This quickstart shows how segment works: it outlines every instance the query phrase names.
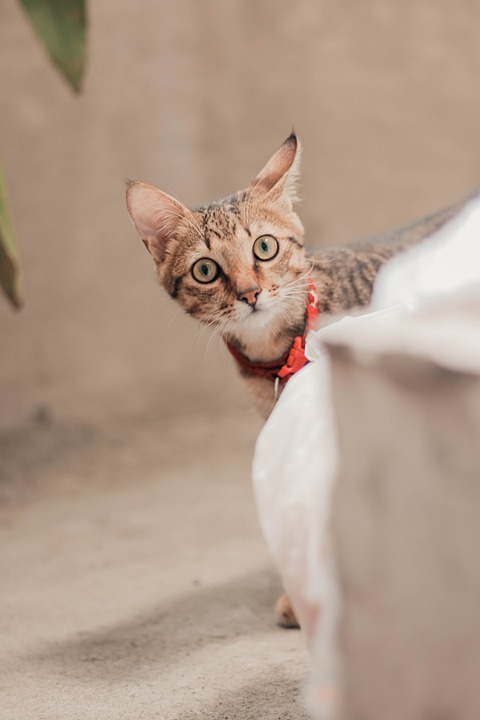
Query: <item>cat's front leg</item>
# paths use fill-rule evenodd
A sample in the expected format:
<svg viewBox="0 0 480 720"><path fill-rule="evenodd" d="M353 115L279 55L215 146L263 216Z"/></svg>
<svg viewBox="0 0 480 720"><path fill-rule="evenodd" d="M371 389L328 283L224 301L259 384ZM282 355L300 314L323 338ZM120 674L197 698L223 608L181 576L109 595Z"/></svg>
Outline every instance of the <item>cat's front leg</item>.
<svg viewBox="0 0 480 720"><path fill-rule="evenodd" d="M275 608L275 617L277 622L281 627L290 628L299 628L300 626L289 598L287 594L283 594L276 603Z"/></svg>

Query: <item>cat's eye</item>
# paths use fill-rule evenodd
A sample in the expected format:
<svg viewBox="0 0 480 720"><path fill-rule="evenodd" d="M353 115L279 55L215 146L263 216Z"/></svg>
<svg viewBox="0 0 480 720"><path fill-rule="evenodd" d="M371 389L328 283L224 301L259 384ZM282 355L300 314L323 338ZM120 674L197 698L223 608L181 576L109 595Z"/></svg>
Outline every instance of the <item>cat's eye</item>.
<svg viewBox="0 0 480 720"><path fill-rule="evenodd" d="M279 243L272 235L264 235L257 238L253 246L253 252L256 258L263 261L270 260L276 256L279 250Z"/></svg>
<svg viewBox="0 0 480 720"><path fill-rule="evenodd" d="M192 267L191 271L194 278L197 282L205 284L210 283L217 279L220 269L216 262L207 258L202 258L197 260Z"/></svg>

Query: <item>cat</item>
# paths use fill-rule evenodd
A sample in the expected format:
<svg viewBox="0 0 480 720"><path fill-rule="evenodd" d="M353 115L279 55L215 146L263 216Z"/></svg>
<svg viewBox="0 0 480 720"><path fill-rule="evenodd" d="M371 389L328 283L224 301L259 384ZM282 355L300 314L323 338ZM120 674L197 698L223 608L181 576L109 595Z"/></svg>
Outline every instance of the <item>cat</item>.
<svg viewBox="0 0 480 720"><path fill-rule="evenodd" d="M435 232L460 209L458 204L432 215L404 228L359 244L307 253L304 246L304 228L295 210L301 146L293 131L247 188L194 210L189 210L176 199L152 186L141 182L129 182L127 189L127 208L138 234L153 257L160 283L187 313L221 332L259 411L267 419L292 372L307 362L303 351L306 332L328 319L369 304L375 278L380 268L392 257ZM295 615L286 596L281 597L275 608L279 624L289 627L297 626Z"/></svg>

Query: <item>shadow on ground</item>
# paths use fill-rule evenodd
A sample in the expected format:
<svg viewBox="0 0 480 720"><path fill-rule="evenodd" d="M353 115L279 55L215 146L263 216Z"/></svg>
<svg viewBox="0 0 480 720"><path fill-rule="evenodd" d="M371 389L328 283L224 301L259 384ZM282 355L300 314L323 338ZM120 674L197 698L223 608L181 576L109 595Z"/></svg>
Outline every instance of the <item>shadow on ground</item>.
<svg viewBox="0 0 480 720"><path fill-rule="evenodd" d="M272 672L262 674L258 680L243 687L235 693L229 693L222 700L218 700L214 703L203 707L200 716L198 711L188 711L177 716L177 720L196 720L200 717L212 720L241 720L305 720L309 718L302 706L301 692L298 680L287 676L280 665Z"/></svg>
<svg viewBox="0 0 480 720"><path fill-rule="evenodd" d="M166 665L171 666L208 645L220 646L242 636L286 632L275 625L273 617L273 605L282 590L279 581L272 569L266 569L217 586L205 588L194 586L184 595L124 622L95 632L82 633L66 642L53 645L27 659L36 666L50 664L60 667L63 672L89 682L103 682L104 670L111 682L113 668L116 681L122 683L125 679L140 678L152 672L159 673Z"/></svg>

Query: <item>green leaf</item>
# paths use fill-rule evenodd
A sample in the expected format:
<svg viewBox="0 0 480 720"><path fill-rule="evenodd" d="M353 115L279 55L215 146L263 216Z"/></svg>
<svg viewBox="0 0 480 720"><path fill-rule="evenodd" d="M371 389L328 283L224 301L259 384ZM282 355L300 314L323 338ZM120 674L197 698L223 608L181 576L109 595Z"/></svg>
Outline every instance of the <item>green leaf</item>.
<svg viewBox="0 0 480 720"><path fill-rule="evenodd" d="M35 30L45 46L52 60L74 90L80 92L86 61L86 17L85 0L19 0L27 13Z"/></svg>
<svg viewBox="0 0 480 720"><path fill-rule="evenodd" d="M11 220L8 208L8 200L7 196L6 185L2 171L0 170L0 284L7 296L15 307L19 308L23 305L23 300L20 282L20 274L17 255L15 246Z"/></svg>

